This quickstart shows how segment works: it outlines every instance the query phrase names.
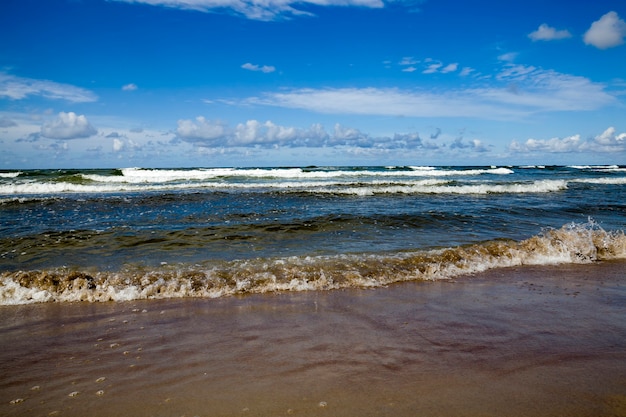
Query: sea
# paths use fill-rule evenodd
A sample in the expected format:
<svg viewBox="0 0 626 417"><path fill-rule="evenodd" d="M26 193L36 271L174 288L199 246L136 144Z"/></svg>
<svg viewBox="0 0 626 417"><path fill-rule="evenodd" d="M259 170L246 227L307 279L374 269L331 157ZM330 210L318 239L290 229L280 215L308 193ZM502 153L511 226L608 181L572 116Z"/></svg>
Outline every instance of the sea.
<svg viewBox="0 0 626 417"><path fill-rule="evenodd" d="M0 305L69 302L96 302L183 298L219 298L233 295L385 287L397 282L450 280L504 267L586 264L626 258L626 165L594 166L328 166L240 168L1 170L0 175Z"/></svg>

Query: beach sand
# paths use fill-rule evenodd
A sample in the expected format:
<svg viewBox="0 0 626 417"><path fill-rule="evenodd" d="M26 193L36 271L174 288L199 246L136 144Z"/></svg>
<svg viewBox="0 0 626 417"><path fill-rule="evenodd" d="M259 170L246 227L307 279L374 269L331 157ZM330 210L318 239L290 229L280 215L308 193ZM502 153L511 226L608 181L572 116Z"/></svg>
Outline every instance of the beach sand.
<svg viewBox="0 0 626 417"><path fill-rule="evenodd" d="M118 303L58 303L0 307L0 416L411 416L626 416L626 265L625 261L578 265L508 268L443 282L408 282L383 288L255 295L214 299L147 300Z"/></svg>

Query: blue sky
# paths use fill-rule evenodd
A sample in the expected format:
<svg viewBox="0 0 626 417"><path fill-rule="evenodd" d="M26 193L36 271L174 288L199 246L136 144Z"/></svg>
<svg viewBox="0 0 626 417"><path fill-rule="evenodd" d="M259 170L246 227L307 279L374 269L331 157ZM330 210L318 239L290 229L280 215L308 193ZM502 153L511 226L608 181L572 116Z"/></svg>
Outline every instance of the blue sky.
<svg viewBox="0 0 626 417"><path fill-rule="evenodd" d="M285 0L5 0L0 3L0 169L39 168L221 166L390 165L626 164L626 3L622 0L573 1L333 0L292 1Z"/></svg>

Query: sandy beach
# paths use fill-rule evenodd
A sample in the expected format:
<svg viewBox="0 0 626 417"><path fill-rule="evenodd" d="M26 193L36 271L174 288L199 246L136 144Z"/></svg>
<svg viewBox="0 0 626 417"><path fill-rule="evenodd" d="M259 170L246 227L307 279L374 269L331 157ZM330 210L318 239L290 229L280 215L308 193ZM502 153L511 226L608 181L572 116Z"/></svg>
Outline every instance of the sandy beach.
<svg viewBox="0 0 626 417"><path fill-rule="evenodd" d="M8 416L258 416L626 416L626 264L622 261L577 265L508 268L443 282L409 282L376 289L269 294L213 299L152 300L117 303L53 303L0 307L0 415Z"/></svg>

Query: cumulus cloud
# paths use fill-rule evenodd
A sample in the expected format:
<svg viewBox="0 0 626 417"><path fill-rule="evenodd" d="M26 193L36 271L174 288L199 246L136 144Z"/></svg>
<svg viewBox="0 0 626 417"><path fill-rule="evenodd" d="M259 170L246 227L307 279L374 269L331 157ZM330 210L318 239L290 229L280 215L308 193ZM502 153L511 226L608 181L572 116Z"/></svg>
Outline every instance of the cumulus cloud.
<svg viewBox="0 0 626 417"><path fill-rule="evenodd" d="M591 146L594 150L604 152L621 152L626 151L626 132L618 134L616 133L616 129L613 127L609 127L602 133L594 137L592 143L591 141Z"/></svg>
<svg viewBox="0 0 626 417"><path fill-rule="evenodd" d="M311 15L311 13L294 7L298 5L334 6L353 7L380 8L384 6L383 0L267 0L262 2L254 0L115 0L130 3L141 3L156 6L161 6L203 12L217 12L224 11L243 16L249 19L267 21L294 16Z"/></svg>
<svg viewBox="0 0 626 417"><path fill-rule="evenodd" d="M536 41L548 41L555 40L564 39L572 37L571 33L567 30L558 30L544 23L540 25L536 31L531 32L528 36L531 40Z"/></svg>
<svg viewBox="0 0 626 417"><path fill-rule="evenodd" d="M598 20L592 23L591 27L584 35L584 40L585 44L594 46L600 49L606 49L623 44L626 36L626 22L620 18L616 12L612 11L604 15Z"/></svg>
<svg viewBox="0 0 626 417"><path fill-rule="evenodd" d="M270 121L262 122L255 120L249 120L232 128L221 122L212 122L199 115L195 120L178 120L177 137L185 141L194 143L199 146L293 146L318 146L329 136L320 125L314 125L307 129L301 129L277 125Z"/></svg>
<svg viewBox="0 0 626 417"><path fill-rule="evenodd" d="M60 112L55 120L44 124L41 128L41 135L48 138L57 139L72 139L85 138L96 134L97 130L92 126L84 115L78 115L73 112L66 113L64 112Z"/></svg>
<svg viewBox="0 0 626 417"><path fill-rule="evenodd" d="M222 138L226 132L226 127L220 122L212 122L199 115L195 120L179 120L176 132L179 137L189 141L211 141Z"/></svg>
<svg viewBox="0 0 626 417"><path fill-rule="evenodd" d="M64 100L77 103L82 102L92 102L97 101L97 96L91 91L78 87L46 80L40 80L15 76L4 72L0 72L0 98L7 98L13 100L19 100L24 99L30 96L37 96L49 99L55 99Z"/></svg>
<svg viewBox="0 0 626 417"><path fill-rule="evenodd" d="M512 142L509 148L511 150L519 152L546 152L553 153L574 152L578 151L581 145L581 140L580 135L574 135L569 137L561 138L556 137L547 140L530 138L525 143L520 144L515 141Z"/></svg>
<svg viewBox="0 0 626 417"><path fill-rule="evenodd" d="M515 152L528 153L532 153L536 152L541 153L564 153L587 152L626 152L626 133L617 134L615 127L609 127L602 133L592 138L585 140L582 139L580 134L569 136L562 138L557 137L549 139L537 139L531 138L522 143L516 141L512 141L508 149Z"/></svg>
<svg viewBox="0 0 626 417"><path fill-rule="evenodd" d="M208 121L201 116L193 120L180 120L177 132L179 139L193 144L199 147L213 148L226 147L271 148L278 147L295 148L299 147L316 148L332 147L351 148L399 149L438 148L434 143L424 144L418 133L395 134L391 136L373 136L354 128L344 126L338 123L334 125L333 131L329 134L321 124L315 124L306 129L278 125L270 121L262 122L255 120L249 120L232 128L221 123ZM201 138L197 131L206 131L211 133Z"/></svg>
<svg viewBox="0 0 626 417"><path fill-rule="evenodd" d="M466 142L464 141L463 137L459 137L454 140L454 142L450 145L450 149L458 149L471 150L482 153L488 151L487 147L478 139L473 139Z"/></svg>
<svg viewBox="0 0 626 417"><path fill-rule="evenodd" d="M438 90L383 88L346 88L298 89L268 93L261 96L246 99L243 103L302 109L321 113L419 117L473 117L492 120L522 119L538 112L595 110L607 105L617 102L616 98L607 92L603 84L595 83L584 77L575 76L529 66L506 64L497 75L489 86L482 85L460 89Z"/></svg>
<svg viewBox="0 0 626 417"><path fill-rule="evenodd" d="M134 91L138 89L138 87L137 85L133 83L131 83L124 85L122 88L123 91Z"/></svg>
<svg viewBox="0 0 626 417"><path fill-rule="evenodd" d="M275 71L277 69L273 66L269 66L265 65L261 66L254 64L249 63L245 63L240 67L247 70L266 73L270 73Z"/></svg>
<svg viewBox="0 0 626 417"><path fill-rule="evenodd" d="M123 150L125 146L123 140L116 138L114 138L113 143L113 151L115 152L119 152Z"/></svg>

